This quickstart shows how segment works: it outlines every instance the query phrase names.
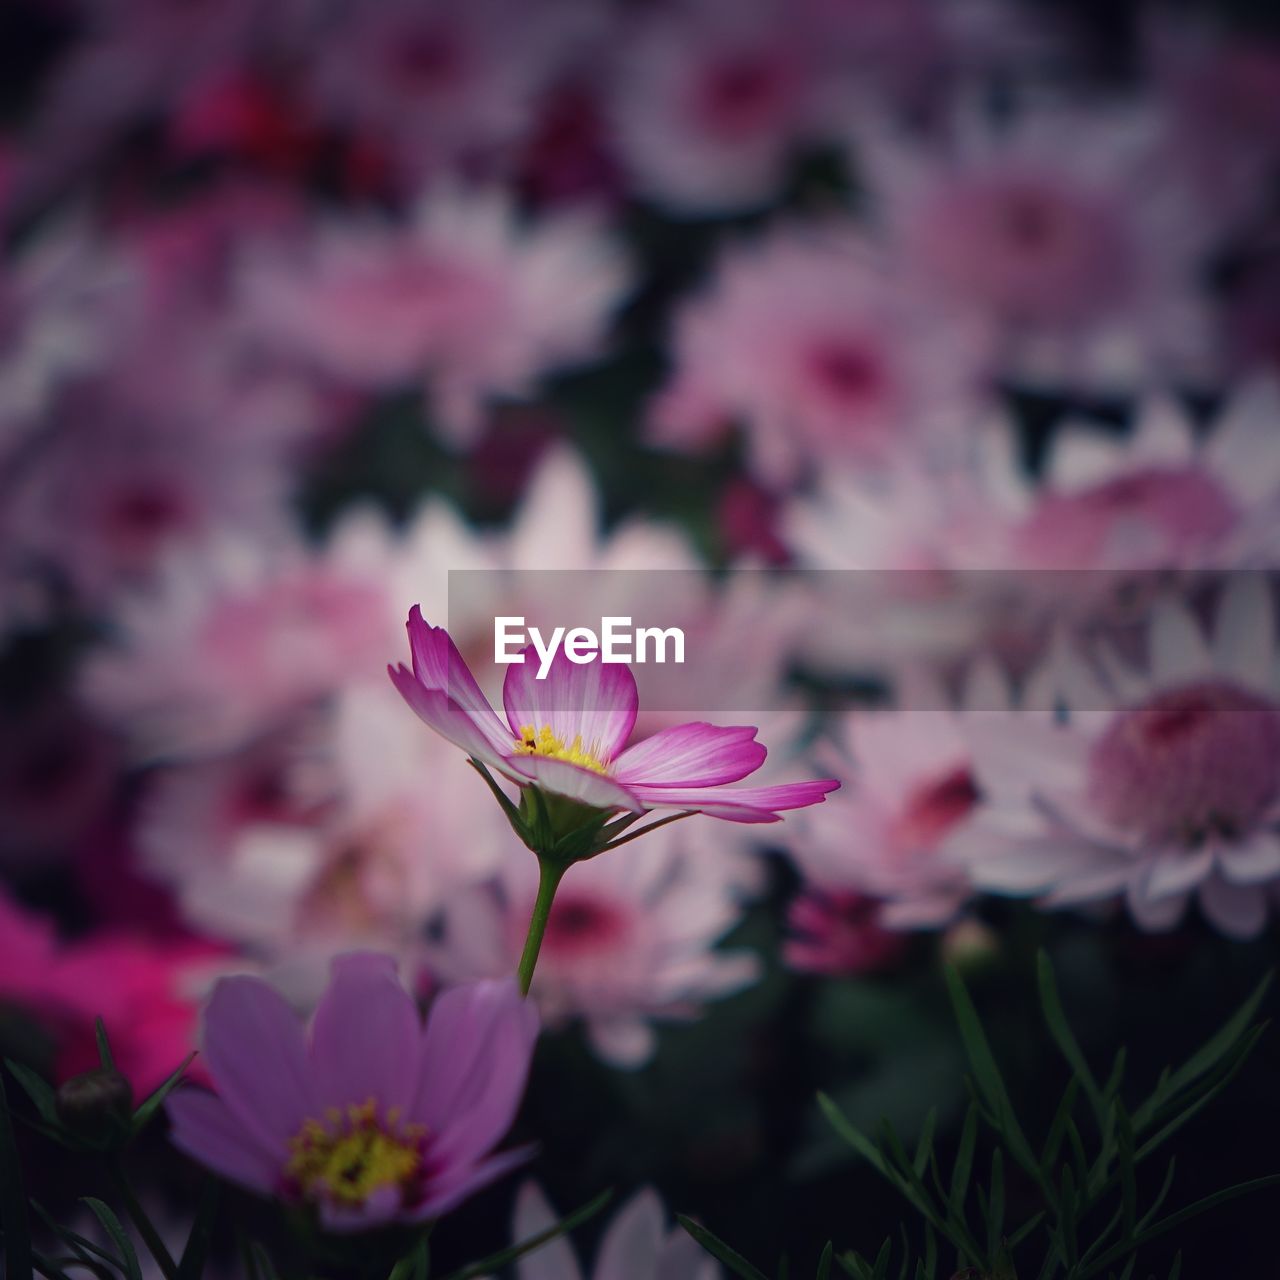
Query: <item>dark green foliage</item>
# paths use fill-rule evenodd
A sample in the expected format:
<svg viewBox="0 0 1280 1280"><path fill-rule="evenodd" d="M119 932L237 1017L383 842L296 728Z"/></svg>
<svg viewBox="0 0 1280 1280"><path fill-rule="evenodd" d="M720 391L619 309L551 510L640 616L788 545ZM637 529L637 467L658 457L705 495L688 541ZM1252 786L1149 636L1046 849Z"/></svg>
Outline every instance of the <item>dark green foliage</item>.
<svg viewBox="0 0 1280 1280"><path fill-rule="evenodd" d="M908 1152L891 1124L883 1121L874 1139L853 1123L827 1095L819 1094L818 1105L834 1131L896 1189L922 1223L924 1245L915 1257L905 1230L900 1248L888 1237L872 1260L853 1250L834 1256L840 1269L859 1280L1132 1280L1144 1247L1218 1204L1280 1183L1280 1173L1230 1186L1161 1217L1175 1180L1176 1160L1170 1155L1158 1190L1143 1202L1139 1178L1140 1168L1225 1088L1266 1029L1252 1022L1271 980L1265 980L1224 1026L1179 1067L1165 1069L1144 1099L1133 1107L1124 1102L1125 1054L1121 1050L1103 1083L1095 1076L1066 1017L1047 955L1039 954L1037 967L1040 1007L1047 1033L1071 1071L1051 1124L1041 1140L1033 1144L1022 1125L980 1019L960 974L949 967L946 981L969 1068L967 1083L971 1098L950 1170L942 1170L935 1148L936 1111L929 1114L913 1153ZM698 1241L738 1275L764 1280L762 1274L709 1232L681 1219ZM1034 1192L1038 1207L1020 1221L1009 1222L1005 1179L1013 1173ZM1176 1280L1182 1263L1176 1254L1168 1276Z"/></svg>

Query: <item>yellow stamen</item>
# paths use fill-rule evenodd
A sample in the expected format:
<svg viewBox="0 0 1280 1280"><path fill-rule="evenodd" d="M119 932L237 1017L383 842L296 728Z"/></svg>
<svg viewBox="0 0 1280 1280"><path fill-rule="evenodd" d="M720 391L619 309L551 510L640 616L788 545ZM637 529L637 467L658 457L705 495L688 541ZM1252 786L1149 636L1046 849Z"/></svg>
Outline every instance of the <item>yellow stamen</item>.
<svg viewBox="0 0 1280 1280"><path fill-rule="evenodd" d="M520 738L514 745L515 754L535 755L564 760L574 764L602 774L608 772L605 763L591 750L584 746L581 735L576 735L570 744L566 745L553 731L550 725L545 725L538 731L531 724L520 728Z"/></svg>
<svg viewBox="0 0 1280 1280"><path fill-rule="evenodd" d="M349 1208L364 1204L373 1193L387 1187L409 1189L422 1172L426 1131L421 1125L400 1125L398 1109L389 1110L380 1121L376 1102L371 1099L362 1104L351 1104L344 1113L335 1107L326 1109L324 1120L308 1119L289 1143L290 1155L285 1174L306 1198L322 1198Z"/></svg>

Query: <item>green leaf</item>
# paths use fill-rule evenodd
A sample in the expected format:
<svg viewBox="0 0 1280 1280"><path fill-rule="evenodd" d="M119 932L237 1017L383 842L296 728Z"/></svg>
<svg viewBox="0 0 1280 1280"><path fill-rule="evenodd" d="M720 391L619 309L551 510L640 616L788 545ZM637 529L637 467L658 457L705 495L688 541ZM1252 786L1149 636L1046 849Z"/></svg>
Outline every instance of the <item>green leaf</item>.
<svg viewBox="0 0 1280 1280"><path fill-rule="evenodd" d="M1179 1280L1181 1274L1182 1264L1182 1254L1180 1250L1175 1254L1174 1261L1169 1276L1168 1280Z"/></svg>
<svg viewBox="0 0 1280 1280"><path fill-rule="evenodd" d="M989 1280L1016 1280L1016 1275L1009 1247L1006 1243L1002 1242L993 1261Z"/></svg>
<svg viewBox="0 0 1280 1280"><path fill-rule="evenodd" d="M1061 1004L1051 963L1043 948L1037 955L1037 968L1040 999L1045 1020L1052 1036L1080 1084L1101 1125L1103 1110L1102 1093L1068 1022Z"/></svg>
<svg viewBox="0 0 1280 1280"><path fill-rule="evenodd" d="M1246 1060L1266 1030L1264 1024L1250 1030L1220 1060L1209 1081L1202 1083L1200 1092L1137 1149L1136 1158L1139 1162L1166 1141L1220 1094ZM1153 1114L1153 1120L1159 1118L1164 1112L1158 1108ZM1137 1112L1135 1114L1133 1125L1137 1129Z"/></svg>
<svg viewBox="0 0 1280 1280"><path fill-rule="evenodd" d="M138 1258L132 1242L114 1212L102 1201L92 1197L83 1197L81 1201L94 1213L119 1252L124 1271L129 1280L142 1280Z"/></svg>
<svg viewBox="0 0 1280 1280"><path fill-rule="evenodd" d="M73 1280L64 1269L63 1264L74 1262L80 1264L82 1269L84 1265L78 1257L72 1258L51 1258L40 1251L33 1249L32 1254L34 1268L39 1274L52 1280ZM79 1268L74 1280L83 1280ZM100 1274L95 1271L94 1275Z"/></svg>
<svg viewBox="0 0 1280 1280"><path fill-rule="evenodd" d="M166 1098L183 1078L185 1072L197 1055L193 1050L166 1080L159 1085L135 1110L130 1125L130 1136L136 1136L150 1122Z"/></svg>
<svg viewBox="0 0 1280 1280"><path fill-rule="evenodd" d="M887 1237L882 1245L874 1263L872 1272L873 1280L886 1280L892 1252L892 1239Z"/></svg>
<svg viewBox="0 0 1280 1280"><path fill-rule="evenodd" d="M964 1221L964 1206L971 1174L978 1127L978 1109L972 1105L968 1109L962 1129L952 1174L947 1208L949 1216Z"/></svg>
<svg viewBox="0 0 1280 1280"><path fill-rule="evenodd" d="M1072 1163L1081 1186L1091 1186L1089 1170L1083 1142L1073 1119L1067 1117L1064 1126L1072 1158ZM1099 1165L1103 1164L1100 1157Z"/></svg>
<svg viewBox="0 0 1280 1280"><path fill-rule="evenodd" d="M838 1256L836 1260L846 1273L858 1280L871 1280L871 1266L858 1254L852 1251Z"/></svg>
<svg viewBox="0 0 1280 1280"><path fill-rule="evenodd" d="M33 1103L42 1119L51 1125L57 1127L59 1123L54 1089L44 1078L28 1067L7 1057L4 1062L9 1071Z"/></svg>
<svg viewBox="0 0 1280 1280"><path fill-rule="evenodd" d="M6 1275L9 1280L33 1280L33 1253L20 1160L3 1081L0 1077L0 1224L4 1232Z"/></svg>
<svg viewBox="0 0 1280 1280"><path fill-rule="evenodd" d="M833 1243L829 1240L825 1246L819 1260L815 1280L829 1280L833 1258Z"/></svg>
<svg viewBox="0 0 1280 1280"><path fill-rule="evenodd" d="M1103 1088L1103 1095L1108 1101L1118 1095L1123 1081L1127 1060L1127 1050L1122 1046L1117 1052L1113 1064L1113 1068Z"/></svg>
<svg viewBox="0 0 1280 1280"><path fill-rule="evenodd" d="M928 1113L917 1144L913 1165L917 1178L923 1178L928 1166L933 1147L933 1141L938 1119L938 1110L936 1106L930 1108Z"/></svg>
<svg viewBox="0 0 1280 1280"><path fill-rule="evenodd" d="M1129 1241L1122 1241L1106 1253L1088 1270L1083 1273L1081 1280L1100 1272L1129 1253L1161 1235L1218 1206L1240 1197L1280 1183L1280 1174L1274 1174L1232 1186L1207 1196L1155 1223L1138 1233Z"/></svg>
<svg viewBox="0 0 1280 1280"><path fill-rule="evenodd" d="M400 1258L391 1272L389 1280L427 1280L429 1272L429 1233L424 1232L407 1253Z"/></svg>
<svg viewBox="0 0 1280 1280"><path fill-rule="evenodd" d="M217 1212L221 1183L211 1178L206 1182L195 1218L178 1264L177 1280L199 1280L203 1276L213 1237L213 1227Z"/></svg>
<svg viewBox="0 0 1280 1280"><path fill-rule="evenodd" d="M260 1241L252 1241L249 1247L249 1254L252 1260L255 1271L260 1280L280 1280L279 1273L265 1247Z"/></svg>
<svg viewBox="0 0 1280 1280"><path fill-rule="evenodd" d="M471 1280L503 1266L536 1249L553 1239L571 1231L598 1213L612 1198L614 1190L608 1189L551 1227L492 1255L450 1274L445 1280Z"/></svg>
<svg viewBox="0 0 1280 1280"><path fill-rule="evenodd" d="M118 1270L123 1265L118 1259L95 1242L61 1225L39 1202L32 1200L30 1205L56 1236L65 1243L80 1257L91 1259L96 1258L111 1265Z"/></svg>
<svg viewBox="0 0 1280 1280"><path fill-rule="evenodd" d="M1118 1140L1117 1145L1122 1195L1122 1220L1124 1237L1131 1237L1135 1231L1137 1212L1137 1195L1134 1138L1129 1116L1117 1101L1116 1106Z"/></svg>
<svg viewBox="0 0 1280 1280"><path fill-rule="evenodd" d="M993 1257L1003 1236L1004 1216L1004 1181L1003 1158L1001 1150L997 1147L992 1153L990 1185L986 1199L987 1203L987 1222L988 1254Z"/></svg>
<svg viewBox="0 0 1280 1280"><path fill-rule="evenodd" d="M826 1093L819 1092L817 1098L820 1108L836 1133L865 1158L880 1172L887 1177L890 1173L890 1169L877 1147L850 1122Z"/></svg>
<svg viewBox="0 0 1280 1280"><path fill-rule="evenodd" d="M743 1280L769 1280L765 1275L729 1246L705 1228L684 1215L677 1215L677 1220L684 1229L699 1245Z"/></svg>
<svg viewBox="0 0 1280 1280"><path fill-rule="evenodd" d="M1240 1041L1269 988L1273 975L1268 974L1251 995L1214 1036L1179 1069L1164 1077L1151 1097L1135 1112L1133 1117L1135 1130L1141 1132L1151 1121L1155 1112L1165 1099L1176 1094L1210 1071Z"/></svg>
<svg viewBox="0 0 1280 1280"><path fill-rule="evenodd" d="M102 1018L98 1016L95 1020L95 1034L102 1068L109 1070L116 1070L116 1066Z"/></svg>
<svg viewBox="0 0 1280 1280"><path fill-rule="evenodd" d="M1015 1159L1039 1180L1040 1171L1018 1122L1004 1082L975 1008L961 977L954 966L947 965L945 974L953 1008L978 1089L997 1119L997 1127Z"/></svg>
<svg viewBox="0 0 1280 1280"><path fill-rule="evenodd" d="M1172 1157L1170 1161L1161 1187L1155 1199L1146 1212L1136 1225L1136 1229L1140 1231L1146 1227L1163 1205L1172 1187L1175 1175L1176 1165L1176 1157Z"/></svg>
<svg viewBox="0 0 1280 1280"><path fill-rule="evenodd" d="M1069 1267L1074 1266L1080 1256L1077 1236L1080 1205L1077 1198L1077 1190L1074 1176L1070 1164L1062 1167L1059 1203L1058 1235L1060 1240L1065 1261Z"/></svg>
<svg viewBox="0 0 1280 1280"><path fill-rule="evenodd" d="M1052 1177L1052 1167L1056 1162L1065 1136L1067 1123L1072 1119L1076 1098L1080 1087L1078 1079L1074 1076L1068 1080L1044 1145L1041 1156L1041 1167L1045 1177Z"/></svg>
<svg viewBox="0 0 1280 1280"><path fill-rule="evenodd" d="M1008 1239L1007 1244L1010 1250L1016 1249L1044 1219L1046 1215L1044 1210L1038 1212L1013 1233Z"/></svg>

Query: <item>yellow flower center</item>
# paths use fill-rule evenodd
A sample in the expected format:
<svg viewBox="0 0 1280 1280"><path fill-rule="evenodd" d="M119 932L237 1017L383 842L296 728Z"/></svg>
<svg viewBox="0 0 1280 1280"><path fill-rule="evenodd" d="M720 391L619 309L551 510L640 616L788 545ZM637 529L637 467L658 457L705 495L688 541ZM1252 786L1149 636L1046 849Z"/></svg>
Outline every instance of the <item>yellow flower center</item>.
<svg viewBox="0 0 1280 1280"><path fill-rule="evenodd" d="M309 1119L289 1142L290 1154L285 1174L305 1198L323 1199L347 1208L363 1205L373 1193L392 1186L411 1193L424 1170L423 1151L427 1131L420 1125L400 1125L397 1109L391 1109L380 1120L376 1102L371 1099L362 1104L351 1104L345 1112L337 1108L328 1109L323 1120Z"/></svg>
<svg viewBox="0 0 1280 1280"><path fill-rule="evenodd" d="M514 752L518 754L543 756L563 760L602 774L608 772L605 763L591 750L584 746L581 735L576 735L568 746L553 731L550 725L545 725L538 731L531 725L521 726L519 740L514 743Z"/></svg>

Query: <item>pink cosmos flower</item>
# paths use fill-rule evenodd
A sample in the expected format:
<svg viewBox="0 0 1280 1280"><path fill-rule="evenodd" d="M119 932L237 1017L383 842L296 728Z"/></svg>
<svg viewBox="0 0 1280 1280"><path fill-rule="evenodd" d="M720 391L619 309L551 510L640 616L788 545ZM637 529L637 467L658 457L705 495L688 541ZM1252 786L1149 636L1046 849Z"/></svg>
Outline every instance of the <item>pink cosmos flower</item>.
<svg viewBox="0 0 1280 1280"><path fill-rule="evenodd" d="M1007 565L1032 570L1135 571L1233 566L1273 561L1280 546L1280 458L1273 447L1280 397L1273 382L1261 380L1238 390L1202 439L1187 414L1172 400L1153 395L1142 404L1131 434L1122 439L1074 421L1060 424L1050 445L1039 484L1032 484L1018 470L1013 456L1017 446L1010 432L998 444L1010 454L1000 469L1007 479L1003 492L991 494L1006 508Z"/></svg>
<svg viewBox="0 0 1280 1280"><path fill-rule="evenodd" d="M829 976L852 976L891 969L906 954L909 936L901 931L888 928L879 921L881 904L875 899L854 891L834 890L810 885L803 888L788 907L787 920L790 935L783 945L784 960L794 970Z"/></svg>
<svg viewBox="0 0 1280 1280"><path fill-rule="evenodd" d="M794 496L783 509L780 524L796 567L810 572L801 576L803 615L813 621L801 638L800 654L807 665L823 672L894 677L903 667L924 663L948 668L967 659L989 636L1002 615L995 597L1001 588L1022 585L1011 575L992 571L1011 568L1004 523L988 480L969 463L932 465L905 450L875 475L854 466L826 468L811 491Z"/></svg>
<svg viewBox="0 0 1280 1280"><path fill-rule="evenodd" d="M55 1075L59 1081L99 1065L94 1019L103 1018L117 1064L140 1098L163 1082L193 1049L199 992L223 959L213 946L190 940L158 942L121 932L100 932L72 942L61 942L50 920L26 911L0 893L0 1001L29 1013L53 1038Z"/></svg>
<svg viewBox="0 0 1280 1280"><path fill-rule="evenodd" d="M1215 208L1248 217L1262 206L1262 193L1280 155L1280 43L1262 31L1235 32L1208 12L1189 17L1187 12L1154 7L1143 14L1142 33L1156 92L1166 99L1175 123L1171 145L1171 161L1188 168L1197 197Z"/></svg>
<svg viewBox="0 0 1280 1280"><path fill-rule="evenodd" d="M819 117L816 52L786 5L767 0L728 4L720 0L696 0L645 15L625 36L626 44L615 81L613 107L617 146L632 183L643 194L679 213L705 215L751 207L768 201L780 187L793 152L800 140L812 132Z"/></svg>
<svg viewBox="0 0 1280 1280"><path fill-rule="evenodd" d="M651 1188L643 1188L618 1209L602 1238L591 1275L594 1280L719 1280L721 1269L681 1227L666 1227L667 1216L660 1198ZM584 1272L569 1241L562 1235L516 1262L516 1280L584 1280ZM517 1194L512 1236L517 1243L553 1227L558 1219L542 1192L532 1182L524 1184Z"/></svg>
<svg viewBox="0 0 1280 1280"><path fill-rule="evenodd" d="M257 0L193 0L191 4L174 5L162 0L89 0L75 7L85 12L84 34L45 82L30 128L29 162L19 194L24 205L37 207L98 160L101 153L150 112L165 113L212 69L239 63L262 28L265 12ZM272 5L274 21L297 4Z"/></svg>
<svg viewBox="0 0 1280 1280"><path fill-rule="evenodd" d="M107 349L108 300L122 284L122 266L115 256L106 251L81 218L62 219L47 226L19 251L11 251L0 265L0 461L6 461L18 446L43 427L53 395L69 379L99 366Z"/></svg>
<svg viewBox="0 0 1280 1280"><path fill-rule="evenodd" d="M346 541L336 538L321 551L294 544L274 549L227 538L197 554L167 561L155 589L118 602L115 643L92 657L84 672L84 688L91 704L109 723L120 726L143 752L184 755L223 751L268 732L342 685L357 671L376 671L395 628L385 582L366 565L346 562Z"/></svg>
<svg viewBox="0 0 1280 1280"><path fill-rule="evenodd" d="M1036 384L1083 386L1091 390L1128 390L1142 378L1205 378L1215 360L1198 279L1213 229L1164 153L1166 122L1149 109L1024 107L999 124L967 98L956 111L945 143L933 148L866 121L855 146L856 159L878 203L890 242L915 286L956 307L1002 347L1001 363L1011 376Z"/></svg>
<svg viewBox="0 0 1280 1280"><path fill-rule="evenodd" d="M474 758L523 788L531 786L599 810L638 814L657 809L694 811L736 822L773 822L782 811L816 804L840 784L832 779L759 787L730 787L762 766L767 752L752 727L720 727L700 722L671 727L627 748L639 706L635 679L626 664L575 663L560 649L544 681L537 679L533 648L526 650L526 661L509 666L503 689L505 725L487 701L446 630L426 624L417 605L407 621L414 669L388 668L394 685L423 721Z"/></svg>
<svg viewBox="0 0 1280 1280"><path fill-rule="evenodd" d="M854 763L857 782L826 806L803 816L789 850L808 883L827 893L849 892L877 900L882 904L876 916L883 925L903 929L935 928L951 923L972 892L963 868L945 857L946 844L979 810L980 794L964 729L966 712L947 709L944 697L909 702L895 710L846 713L836 731L842 756ZM975 689L990 682L971 681L970 701ZM985 704L974 716L997 709Z"/></svg>
<svg viewBox="0 0 1280 1280"><path fill-rule="evenodd" d="M1266 579L1252 573L1230 582L1222 593L1210 639L1187 607L1165 599L1150 617L1146 669L1138 670L1100 651L1095 667L1066 652L1049 668L1058 699L1066 708L1066 724L1039 710L991 717L968 728L984 807L951 847L978 887L1016 895L1039 894L1044 905L1063 906L1124 897L1137 924L1147 930L1170 929L1181 919L1193 895L1211 924L1232 937L1251 937L1262 931L1280 880L1280 699L1278 695L1274 606Z"/></svg>
<svg viewBox="0 0 1280 1280"><path fill-rule="evenodd" d="M138 840L145 871L173 889L185 918L210 935L246 944L265 960L288 968L287 993L314 1000L333 954L371 946L411 962L420 953L423 922L458 892L490 876L515 842L499 810L472 780L464 758L443 739L420 732L389 685L364 681L345 687L330 706L289 733L274 735L226 757L177 764L154 779L139 824ZM421 786L424 775L437 779L430 791Z"/></svg>
<svg viewBox="0 0 1280 1280"><path fill-rule="evenodd" d="M718 950L715 944L741 920L744 897L757 888L759 861L712 843L697 842L678 826L654 832L616 857L600 857L581 862L566 876L557 893L530 990L548 1027L559 1027L580 1018L591 1047L602 1060L622 1068L642 1067L656 1050L655 1023L689 1021L700 1016L706 1003L749 987L760 975L759 958L747 950ZM538 866L532 857L507 857L499 865L494 883L455 894L445 905L441 941L427 954L431 971L450 981L510 974L520 956L538 886Z"/></svg>
<svg viewBox="0 0 1280 1280"><path fill-rule="evenodd" d="M250 1189L313 1209L325 1230L347 1232L437 1217L527 1158L528 1150L490 1155L518 1110L538 1030L537 1016L510 981L476 983L446 991L435 1000L424 1030L414 1001L401 985L389 958L365 952L336 959L332 979L308 1031L281 996L258 978L236 977L218 983L204 1015L203 1049L217 1095L181 1089L167 1101L175 1145L220 1174Z"/></svg>
<svg viewBox="0 0 1280 1280"><path fill-rule="evenodd" d="M404 228L370 220L329 223L297 249L245 253L240 306L246 327L271 349L358 389L396 389L429 379L431 406L445 435L455 444L473 443L483 423L482 410L488 398L529 395L542 373L595 356L609 316L628 285L629 272L621 251L590 212L564 210L523 226L510 200L501 191L470 192L437 186L421 199L410 225Z"/></svg>
<svg viewBox="0 0 1280 1280"><path fill-rule="evenodd" d="M745 429L749 470L765 485L791 485L809 470L839 464L884 466L898 447L926 448L941 435L963 436L974 408L984 360L968 329L951 324L942 308L903 289L885 259L849 224L788 225L760 239L729 247L707 291L683 305L674 322L675 374L652 408L648 434L659 444L686 450L706 449L736 423Z"/></svg>
<svg viewBox="0 0 1280 1280"><path fill-rule="evenodd" d="M959 36L955 14L960 4L941 8L922 0L795 0L785 8L788 19L808 28L809 37L831 82L828 103L833 112L850 95L864 100L869 93L898 105L916 106L938 91L949 56L957 57L961 51L947 48L947 36Z"/></svg>
<svg viewBox="0 0 1280 1280"><path fill-rule="evenodd" d="M526 132L539 94L579 28L580 9L557 0L531 7L498 0L377 0L347 7L326 32L305 88L313 113L344 132L371 137L390 150L400 181L412 187L445 170L491 173L500 170Z"/></svg>
<svg viewBox="0 0 1280 1280"><path fill-rule="evenodd" d="M155 580L166 557L177 550L197 550L231 531L268 542L286 529L286 477L281 456L253 441L204 430L202 423L172 417L158 421L124 389L97 381L77 386L60 398L49 439L21 473L9 518L12 536L27 555L71 584L83 601L99 606L123 588L147 587Z"/></svg>

